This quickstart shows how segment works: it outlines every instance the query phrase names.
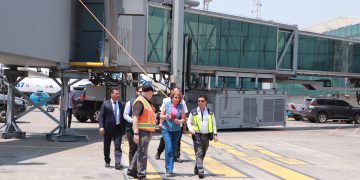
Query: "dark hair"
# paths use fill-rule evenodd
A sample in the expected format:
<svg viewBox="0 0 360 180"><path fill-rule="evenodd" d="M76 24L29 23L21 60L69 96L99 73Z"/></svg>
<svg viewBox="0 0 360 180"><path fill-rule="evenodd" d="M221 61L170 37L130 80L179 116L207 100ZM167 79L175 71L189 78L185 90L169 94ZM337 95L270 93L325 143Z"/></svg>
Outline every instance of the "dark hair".
<svg viewBox="0 0 360 180"><path fill-rule="evenodd" d="M198 99L200 98L204 98L205 101L207 101L207 96L205 95L200 95L199 94Z"/></svg>
<svg viewBox="0 0 360 180"><path fill-rule="evenodd" d="M111 93L114 93L115 90L118 91L120 90L117 88L112 88L111 91Z"/></svg>
<svg viewBox="0 0 360 180"><path fill-rule="evenodd" d="M136 89L136 91L139 91L140 88L143 88L141 86L137 86Z"/></svg>

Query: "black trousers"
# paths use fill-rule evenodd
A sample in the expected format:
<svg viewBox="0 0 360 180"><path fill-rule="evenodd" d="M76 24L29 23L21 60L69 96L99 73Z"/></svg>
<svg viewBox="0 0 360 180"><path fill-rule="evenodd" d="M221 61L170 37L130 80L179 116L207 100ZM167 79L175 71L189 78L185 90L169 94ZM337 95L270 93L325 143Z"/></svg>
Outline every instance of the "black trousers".
<svg viewBox="0 0 360 180"><path fill-rule="evenodd" d="M129 145L129 163L131 163L134 156L137 150L137 144L135 144L133 140L134 134L134 132L130 130L127 130L126 132L127 138Z"/></svg>
<svg viewBox="0 0 360 180"><path fill-rule="evenodd" d="M67 113L67 118L68 122L67 120L67 125L70 129L72 118L72 108L68 108Z"/></svg>
<svg viewBox="0 0 360 180"><path fill-rule="evenodd" d="M121 163L121 158L122 154L121 145L122 136L121 129L120 125L105 130L104 139L104 150L104 159L106 163L110 163L111 160L110 155L110 150L111 142L113 139L114 143L114 149L115 161L115 165Z"/></svg>
<svg viewBox="0 0 360 180"><path fill-rule="evenodd" d="M207 134L196 133L195 135L192 135L192 138L194 142L194 147L196 158L196 163L194 169L198 171L199 173L204 174L204 169L203 162L207 151L209 146L209 135Z"/></svg>
<svg viewBox="0 0 360 180"><path fill-rule="evenodd" d="M161 137L159 145L157 149L157 153L160 155L161 155L165 148L165 143L163 137ZM175 151L175 156L176 158L180 158L180 153L182 133L181 132L180 136L177 146L176 153Z"/></svg>

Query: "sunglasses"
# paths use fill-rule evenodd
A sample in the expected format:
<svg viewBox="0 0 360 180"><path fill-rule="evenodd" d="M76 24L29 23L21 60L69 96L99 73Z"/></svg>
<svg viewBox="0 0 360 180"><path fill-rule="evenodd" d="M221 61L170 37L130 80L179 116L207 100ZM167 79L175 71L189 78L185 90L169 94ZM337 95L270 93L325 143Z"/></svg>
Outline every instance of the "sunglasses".
<svg viewBox="0 0 360 180"><path fill-rule="evenodd" d="M198 102L202 102L201 103L205 102L205 100L198 100Z"/></svg>

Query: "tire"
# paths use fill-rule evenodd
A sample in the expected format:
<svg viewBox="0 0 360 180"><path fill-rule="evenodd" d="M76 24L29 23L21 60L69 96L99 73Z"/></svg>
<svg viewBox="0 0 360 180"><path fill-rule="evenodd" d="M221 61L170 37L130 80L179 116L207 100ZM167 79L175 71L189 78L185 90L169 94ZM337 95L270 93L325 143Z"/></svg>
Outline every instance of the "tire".
<svg viewBox="0 0 360 180"><path fill-rule="evenodd" d="M0 110L0 122L4 122L2 123L6 122L6 111L4 110Z"/></svg>
<svg viewBox="0 0 360 180"><path fill-rule="evenodd" d="M320 112L319 114L318 112L317 118L317 122L322 123L326 123L328 118L326 113Z"/></svg>
<svg viewBox="0 0 360 180"><path fill-rule="evenodd" d="M350 124L354 121L350 120L344 121L348 124Z"/></svg>
<svg viewBox="0 0 360 180"><path fill-rule="evenodd" d="M87 116L81 116L77 115L75 116L78 121L81 122L85 122L89 119L88 118Z"/></svg>
<svg viewBox="0 0 360 180"><path fill-rule="evenodd" d="M356 124L360 124L360 114L356 114L354 117L354 123Z"/></svg>
<svg viewBox="0 0 360 180"><path fill-rule="evenodd" d="M297 121L301 121L302 120L302 116L301 115L298 115L294 116L294 119Z"/></svg>
<svg viewBox="0 0 360 180"><path fill-rule="evenodd" d="M91 117L90 115L90 118L91 122L96 123L98 123L98 119L100 112L101 111L95 111Z"/></svg>

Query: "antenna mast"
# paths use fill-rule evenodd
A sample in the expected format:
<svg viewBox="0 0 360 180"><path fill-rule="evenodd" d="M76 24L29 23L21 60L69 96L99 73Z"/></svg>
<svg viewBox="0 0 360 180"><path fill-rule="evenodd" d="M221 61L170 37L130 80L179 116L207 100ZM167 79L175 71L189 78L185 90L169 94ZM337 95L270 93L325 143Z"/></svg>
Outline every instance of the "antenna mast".
<svg viewBox="0 0 360 180"><path fill-rule="evenodd" d="M212 0L203 0L203 9L204 11L208 11L209 5Z"/></svg>
<svg viewBox="0 0 360 180"><path fill-rule="evenodd" d="M256 14L256 18L259 19L261 19L261 9L262 5L261 0L253 0L254 5L254 9L252 11L253 14Z"/></svg>

